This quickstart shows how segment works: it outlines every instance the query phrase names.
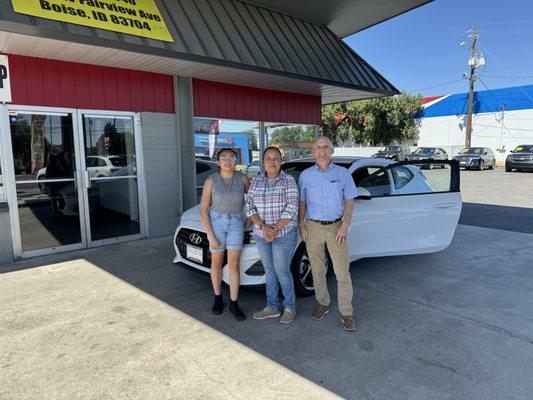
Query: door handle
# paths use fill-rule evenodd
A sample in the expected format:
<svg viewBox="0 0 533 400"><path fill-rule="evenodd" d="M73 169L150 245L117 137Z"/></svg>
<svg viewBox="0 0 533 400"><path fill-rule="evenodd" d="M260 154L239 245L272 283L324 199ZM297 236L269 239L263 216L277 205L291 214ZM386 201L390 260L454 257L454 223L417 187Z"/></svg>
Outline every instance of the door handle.
<svg viewBox="0 0 533 400"><path fill-rule="evenodd" d="M438 208L441 209L445 208L449 208L453 207L457 205L457 203L453 202L447 202L443 203L438 203L433 205L434 208Z"/></svg>
<svg viewBox="0 0 533 400"><path fill-rule="evenodd" d="M83 171L84 184L85 188L89 189L91 186L91 182L90 180L88 171L84 170L86 171Z"/></svg>

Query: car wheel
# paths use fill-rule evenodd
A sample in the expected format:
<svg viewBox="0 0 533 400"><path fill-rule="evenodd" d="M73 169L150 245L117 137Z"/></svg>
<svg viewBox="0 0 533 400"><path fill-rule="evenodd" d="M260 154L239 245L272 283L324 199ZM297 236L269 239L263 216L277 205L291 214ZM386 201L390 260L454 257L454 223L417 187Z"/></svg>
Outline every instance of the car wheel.
<svg viewBox="0 0 533 400"><path fill-rule="evenodd" d="M37 186L38 184L39 191L43 194L47 194L47 184L45 183L38 183ZM47 178L43 176L41 177L39 177L38 181L39 181Z"/></svg>
<svg viewBox="0 0 533 400"><path fill-rule="evenodd" d="M293 257L291 264L291 272L293 277L296 295L304 297L311 296L314 294L314 285L310 262L308 256L305 244L302 242L298 247Z"/></svg>
<svg viewBox="0 0 533 400"><path fill-rule="evenodd" d="M494 170L495 164L491 164L489 167L489 170Z"/></svg>
<svg viewBox="0 0 533 400"><path fill-rule="evenodd" d="M434 164L430 163L428 167L431 171L432 170L434 169Z"/></svg>
<svg viewBox="0 0 533 400"><path fill-rule="evenodd" d="M506 167L505 170L507 172L511 172L512 170L512 168L510 168Z"/></svg>
<svg viewBox="0 0 533 400"><path fill-rule="evenodd" d="M479 166L479 170L482 171L485 169L484 162L483 160L480 160Z"/></svg>

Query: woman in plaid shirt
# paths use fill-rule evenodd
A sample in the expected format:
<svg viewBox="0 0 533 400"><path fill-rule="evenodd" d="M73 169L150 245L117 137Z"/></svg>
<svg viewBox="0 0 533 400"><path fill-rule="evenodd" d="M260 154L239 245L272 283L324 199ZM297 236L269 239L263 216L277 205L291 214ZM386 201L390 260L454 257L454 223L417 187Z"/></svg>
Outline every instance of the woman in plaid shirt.
<svg viewBox="0 0 533 400"><path fill-rule="evenodd" d="M281 287L284 298L283 304L284 308L280 322L289 323L293 321L296 314L295 308L296 302L295 297L294 284L290 269L290 265L297 239L297 215L299 199L298 187L293 177L281 171L282 158L280 150L275 147L268 147L263 154L264 173L257 176L252 182L245 201L245 214L254 224L254 236L261 260L265 270L267 306L263 309L254 313L253 318L258 320L279 317L281 314L278 302L278 288Z"/></svg>

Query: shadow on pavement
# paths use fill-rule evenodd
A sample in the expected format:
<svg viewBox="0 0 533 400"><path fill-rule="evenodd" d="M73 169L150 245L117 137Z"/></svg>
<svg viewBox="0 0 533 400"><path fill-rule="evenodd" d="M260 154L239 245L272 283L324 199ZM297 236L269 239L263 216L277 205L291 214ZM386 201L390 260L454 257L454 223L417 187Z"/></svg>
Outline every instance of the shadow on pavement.
<svg viewBox="0 0 533 400"><path fill-rule="evenodd" d="M533 208L517 207L475 203L463 203L459 224L511 231L525 233L533 234Z"/></svg>

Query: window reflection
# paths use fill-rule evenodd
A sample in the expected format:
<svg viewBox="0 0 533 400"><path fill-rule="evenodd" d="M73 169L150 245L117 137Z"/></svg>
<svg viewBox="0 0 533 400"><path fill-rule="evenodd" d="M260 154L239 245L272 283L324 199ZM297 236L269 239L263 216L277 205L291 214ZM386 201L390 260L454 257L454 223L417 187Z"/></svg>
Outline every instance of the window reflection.
<svg viewBox="0 0 533 400"><path fill-rule="evenodd" d="M259 126L259 122L253 121L222 120L218 119L201 118L194 118L194 133L197 179L198 194L201 195L201 189L207 177L217 171L216 158L217 151L222 148L231 148L236 152L237 158L237 164L236 169L246 174L251 178L255 177L260 171Z"/></svg>
<svg viewBox="0 0 533 400"><path fill-rule="evenodd" d="M66 178L72 178L74 169L74 147L71 115L14 114L10 116L10 122L15 176L17 181L41 179Z"/></svg>
<svg viewBox="0 0 533 400"><path fill-rule="evenodd" d="M91 178L102 177L108 177L114 175L136 175L136 162L135 143L133 125L133 118L129 117L100 117L84 116L83 122L84 126L85 142L86 167Z"/></svg>
<svg viewBox="0 0 533 400"><path fill-rule="evenodd" d="M308 157L312 157L312 151L313 143L315 139L315 125L290 124L272 123L265 123L266 131L265 147L272 146L278 147L281 151L284 162L295 159Z"/></svg>

